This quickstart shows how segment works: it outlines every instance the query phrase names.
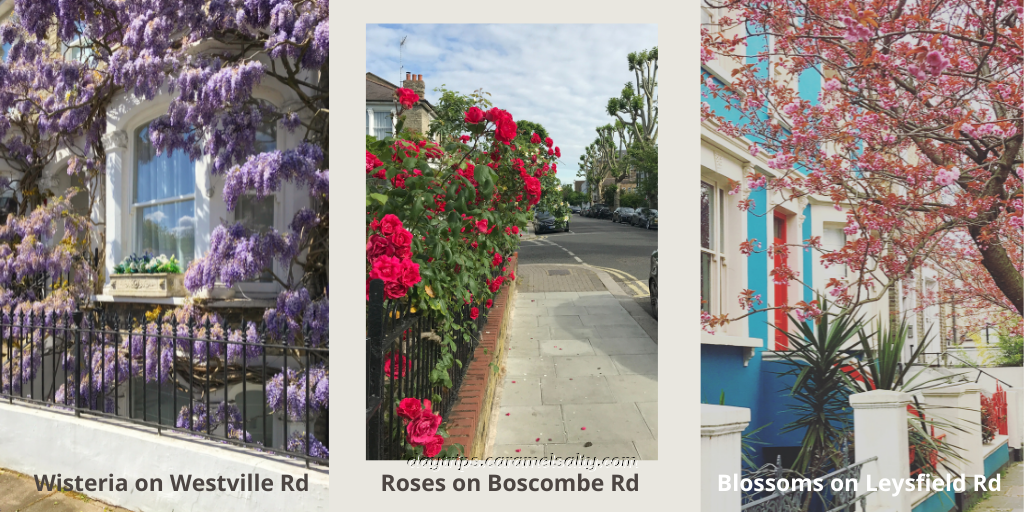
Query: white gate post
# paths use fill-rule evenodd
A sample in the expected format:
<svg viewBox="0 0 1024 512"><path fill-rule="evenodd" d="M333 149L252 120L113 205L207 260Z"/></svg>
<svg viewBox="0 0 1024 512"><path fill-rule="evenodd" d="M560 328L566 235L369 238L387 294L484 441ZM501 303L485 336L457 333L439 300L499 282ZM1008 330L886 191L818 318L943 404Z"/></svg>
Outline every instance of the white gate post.
<svg viewBox="0 0 1024 512"><path fill-rule="evenodd" d="M850 403L854 411L855 452L857 461L877 457L877 462L864 464L859 485L859 492L864 492L870 479L871 486L877 489L880 479L907 479L910 473L907 406L911 401L911 394L887 390L874 390L867 392L850 395ZM902 492L897 495L879 490L869 496L866 503L868 512L911 512L910 493Z"/></svg>
<svg viewBox="0 0 1024 512"><path fill-rule="evenodd" d="M961 427L968 432L960 435L960 445L963 449L962 455L966 460L963 466L963 472L967 475L968 487L972 488L973 479L975 475L984 475L984 460L985 450L982 440L981 409L981 387L974 383L961 384L963 392L960 398L960 409Z"/></svg>
<svg viewBox="0 0 1024 512"><path fill-rule="evenodd" d="M965 434L956 428L964 424L961 419L960 400L964 390L958 385L927 389L920 392L926 397L928 406L924 411L927 417L949 425L949 428L935 427L935 436L945 434L944 442L951 446L962 447L962 438ZM954 472L953 477L957 476L966 470L963 462L952 458L946 460L939 468L939 474L945 478L946 467Z"/></svg>
<svg viewBox="0 0 1024 512"><path fill-rule="evenodd" d="M1022 449L1022 441L1024 437L1024 432L1022 432L1021 415L1021 399L1022 395L1020 391L1016 389L1006 389L1007 407L1007 423L1009 440L1007 445L1011 448L1018 450Z"/></svg>
<svg viewBox="0 0 1024 512"><path fill-rule="evenodd" d="M741 492L736 486L742 469L741 452L742 433L750 421L750 409L737 407L701 404L701 512L739 512L742 504ZM727 475L730 488L726 491L719 490L720 475Z"/></svg>

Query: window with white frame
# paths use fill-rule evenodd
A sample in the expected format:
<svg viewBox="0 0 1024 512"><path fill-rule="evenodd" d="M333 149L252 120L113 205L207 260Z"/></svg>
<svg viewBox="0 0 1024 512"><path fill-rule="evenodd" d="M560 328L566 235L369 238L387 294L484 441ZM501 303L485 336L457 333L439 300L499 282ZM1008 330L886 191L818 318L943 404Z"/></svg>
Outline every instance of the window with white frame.
<svg viewBox="0 0 1024 512"><path fill-rule="evenodd" d="M387 137L393 135L394 129L393 131L392 111L377 111L376 109L373 113L374 117L374 136L379 140Z"/></svg>
<svg viewBox="0 0 1024 512"><path fill-rule="evenodd" d="M701 290L702 310L710 314L719 314L723 311L722 302L722 292L725 288L726 264L724 242L724 191L710 182L701 181L701 230L700 234L701 248Z"/></svg>
<svg viewBox="0 0 1024 512"><path fill-rule="evenodd" d="M833 252L841 250L846 244L846 235L842 227L838 225L825 224L823 227L823 232L821 240L822 249L827 252ZM830 279L834 278L842 280L847 277L847 269L846 265L834 264L822 269L826 286Z"/></svg>
<svg viewBox="0 0 1024 512"><path fill-rule="evenodd" d="M134 251L138 253L148 252L157 255L176 256L184 269L195 257L195 199L196 177L195 164L184 151L178 150L158 156L149 138L148 122L135 131L134 146L134 173L131 210L134 233Z"/></svg>
<svg viewBox="0 0 1024 512"><path fill-rule="evenodd" d="M235 221L241 223L250 230L263 233L274 228L275 220L275 195L269 195L261 198L253 194L245 194L238 198L234 211ZM277 136L276 123L266 123L257 131L254 146L255 154L277 150ZM266 271L253 282L273 282L273 277L270 271Z"/></svg>

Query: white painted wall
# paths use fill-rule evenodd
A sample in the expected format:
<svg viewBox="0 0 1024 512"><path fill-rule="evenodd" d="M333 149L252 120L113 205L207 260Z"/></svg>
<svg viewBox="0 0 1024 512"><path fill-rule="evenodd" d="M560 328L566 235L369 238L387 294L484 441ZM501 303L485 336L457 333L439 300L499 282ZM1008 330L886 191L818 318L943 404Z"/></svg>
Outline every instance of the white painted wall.
<svg viewBox="0 0 1024 512"><path fill-rule="evenodd" d="M130 492L91 492L88 496L114 505L143 512L163 512L171 510L279 512L283 510L326 511L329 505L329 470L307 469L297 461L177 435L156 435L152 430L87 418L77 418L72 414L4 403L0 407L0 421L4 435L0 437L0 466L31 476L39 474L101 478L113 473L115 478L127 478ZM171 490L169 475L191 474L198 478L237 477L247 473L256 473L274 481L274 492L175 492ZM279 492L282 474L298 478L308 473L309 488L308 492ZM134 480L141 477L163 479L163 492L134 491Z"/></svg>
<svg viewBox="0 0 1024 512"><path fill-rule="evenodd" d="M701 511L739 512L743 498L739 489L719 491L719 475L741 475L742 464L741 453L742 433L750 421L750 409L737 407L701 404Z"/></svg>

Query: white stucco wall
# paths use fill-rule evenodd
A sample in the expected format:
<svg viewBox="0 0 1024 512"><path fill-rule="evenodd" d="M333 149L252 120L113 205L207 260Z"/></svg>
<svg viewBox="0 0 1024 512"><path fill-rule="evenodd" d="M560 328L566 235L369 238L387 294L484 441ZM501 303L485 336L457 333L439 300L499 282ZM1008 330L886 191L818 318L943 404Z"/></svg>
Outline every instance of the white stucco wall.
<svg viewBox="0 0 1024 512"><path fill-rule="evenodd" d="M329 505L329 472L325 469L307 468L298 462L253 451L172 434L158 435L150 429L109 422L26 406L1 403L0 408L0 423L3 433L0 437L0 466L29 475L55 475L100 478L126 478L130 484L128 492L98 491L84 494L110 504L144 512L187 511L258 511L279 512L283 510L326 511ZM247 473L259 473L260 479L271 478L275 492L222 492L172 491L170 475L190 474L197 478L236 478ZM305 492L280 492L282 475L299 478L308 473L309 490ZM133 490L137 478L161 478L164 486L162 492Z"/></svg>

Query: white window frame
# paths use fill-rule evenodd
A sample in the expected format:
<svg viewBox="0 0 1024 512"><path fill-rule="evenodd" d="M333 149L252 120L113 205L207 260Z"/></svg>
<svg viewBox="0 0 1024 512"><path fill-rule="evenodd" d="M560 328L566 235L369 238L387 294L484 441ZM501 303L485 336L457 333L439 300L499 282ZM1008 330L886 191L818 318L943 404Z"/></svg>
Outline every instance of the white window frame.
<svg viewBox="0 0 1024 512"><path fill-rule="evenodd" d="M276 281L265 282L251 281L235 283L233 288L245 296L256 299L276 296L281 291L281 285ZM272 198L274 208L272 228L282 232L285 224L282 198L283 188L263 198ZM285 145L285 131L278 127L275 131L277 150L283 150ZM280 277L284 275L282 266L276 259L272 264L272 269L275 274ZM236 210L227 213L231 218L230 222L235 223L239 221ZM248 192L244 195L255 197L256 193Z"/></svg>
<svg viewBox="0 0 1024 512"><path fill-rule="evenodd" d="M710 216L711 224L709 248L704 248L701 239L700 250L703 264L703 255L706 254L711 256L710 287L711 297L706 298L711 315L719 315L728 310L724 303L726 295L722 290L728 290L728 264L727 249L725 239L725 225L730 219L730 214L725 207L725 191L716 180L701 176L701 186L707 185L711 187L712 193L712 200Z"/></svg>
<svg viewBox="0 0 1024 512"><path fill-rule="evenodd" d="M367 104L367 122L366 135L372 136L376 137L376 131L375 114L380 113L390 113L391 121L391 133L393 137L395 135L397 123L396 124L397 111L393 105L377 105Z"/></svg>
<svg viewBox="0 0 1024 512"><path fill-rule="evenodd" d="M834 251L842 248L849 240L849 238L843 230L845 226L840 223L826 221L822 223L822 240L824 243L825 232L829 230L839 230L842 234L843 245L838 248L827 247L823 247L823 249ZM828 274L831 271L837 266L842 268L843 276L839 279L847 283L849 279L849 273L847 265L843 264L844 265L834 265L828 269L826 269L822 266L823 274L827 277L835 277ZM828 280L824 279L824 284L828 285Z"/></svg>
<svg viewBox="0 0 1024 512"><path fill-rule="evenodd" d="M194 207L193 212L196 224L194 234L193 251L192 260L200 257L199 252L201 231L199 227L198 202L198 190L201 173L206 172L205 157L193 162L193 193L137 203L135 201L138 168L137 155L138 133L140 129L147 126L161 115L148 117L143 121L130 126L130 130L125 130L129 140L126 156L128 172L126 173L128 214L125 225L121 226L125 230L126 250L122 251L122 258L134 253L141 254L138 246L137 225L140 209L148 207L192 200ZM165 154L159 157L164 158Z"/></svg>

